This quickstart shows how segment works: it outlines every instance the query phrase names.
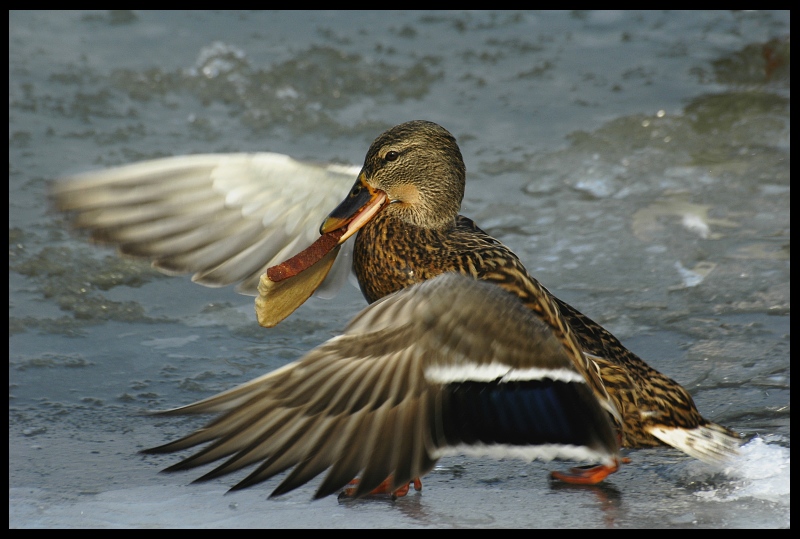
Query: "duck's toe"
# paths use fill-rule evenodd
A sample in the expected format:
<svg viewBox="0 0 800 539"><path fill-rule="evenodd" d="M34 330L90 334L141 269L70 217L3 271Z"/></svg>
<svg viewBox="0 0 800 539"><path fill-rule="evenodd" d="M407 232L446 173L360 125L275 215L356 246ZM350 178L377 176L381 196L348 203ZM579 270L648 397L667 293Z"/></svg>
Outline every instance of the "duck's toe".
<svg viewBox="0 0 800 539"><path fill-rule="evenodd" d="M398 488L392 490L393 482L393 477L390 476L368 494L373 495L377 495L390 494L393 499L406 496L410 490L410 486L413 484L416 491L422 491L422 484L420 478L416 478ZM337 498L340 500L356 498L357 489L360 482L358 478L354 478L342 491Z"/></svg>
<svg viewBox="0 0 800 539"><path fill-rule="evenodd" d="M550 474L552 479L572 484L578 484L591 485L596 484L602 481L611 474L617 471L619 468L620 461L616 458L611 465L604 464L578 467L571 468L568 472L561 472L555 471Z"/></svg>

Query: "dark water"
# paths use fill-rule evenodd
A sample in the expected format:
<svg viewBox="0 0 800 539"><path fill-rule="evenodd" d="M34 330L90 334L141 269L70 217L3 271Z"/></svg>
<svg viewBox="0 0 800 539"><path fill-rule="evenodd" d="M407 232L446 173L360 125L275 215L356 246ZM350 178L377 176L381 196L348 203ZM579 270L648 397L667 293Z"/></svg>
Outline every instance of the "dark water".
<svg viewBox="0 0 800 539"><path fill-rule="evenodd" d="M789 12L9 12L9 527L226 527L788 527L790 500L789 33ZM276 500L265 500L274 483L222 497L234 478L189 486L195 475L157 475L175 457L141 458L136 452L188 431L196 422L142 417L140 411L188 403L276 368L337 333L365 303L351 286L332 301L313 300L272 331L257 327L250 298L155 274L145 263L121 259L67 231L65 218L50 211L45 197L49 182L64 174L163 156L189 153L269 150L307 159L359 163L373 137L393 124L419 118L437 121L457 136L469 171L463 212L514 249L532 273L552 291L613 331L626 345L689 389L703 414L742 433L747 439L740 462L718 470L669 449L631 451L632 462L596 489L551 487L545 474L562 465L451 457L424 480L425 491L395 502L370 501L341 505L331 498L312 503L313 484Z"/></svg>

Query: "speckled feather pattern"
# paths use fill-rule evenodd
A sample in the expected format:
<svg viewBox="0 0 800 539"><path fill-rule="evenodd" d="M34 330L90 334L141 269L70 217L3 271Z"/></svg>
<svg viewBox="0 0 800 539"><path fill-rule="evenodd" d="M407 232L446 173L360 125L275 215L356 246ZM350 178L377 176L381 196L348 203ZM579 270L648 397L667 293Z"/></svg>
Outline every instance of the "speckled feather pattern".
<svg viewBox="0 0 800 539"><path fill-rule="evenodd" d="M651 447L665 444L650 433L650 428L665 425L687 429L714 424L701 416L688 392L676 382L651 367L635 354L626 348L607 330L568 304L557 298L528 273L516 255L504 245L483 231L469 218L459 215L450 229L436 230L415 227L381 213L361 230L354 246L354 268L364 296L371 302L410 285L421 282L446 272L455 272L495 283L516 296L555 329L567 347L578 346L581 353L596 365L601 380L599 392L606 392L621 415L624 428L619 429L623 447ZM574 340L565 336L565 327L574 336ZM736 436L732 431L719 427L731 436Z"/></svg>
<svg viewBox="0 0 800 539"><path fill-rule="evenodd" d="M516 254L459 213L465 187L466 168L454 136L433 122L411 121L387 130L373 141L362 168L308 165L277 154L210 155L167 158L74 177L59 184L52 193L58 209L75 213L75 225L89 230L95 240L113 243L124 253L149 258L162 272L191 272L195 281L211 287L237 283L239 292L252 293L262 271L296 253L323 232L328 240L358 237L332 249L330 242L305 251L283 266L289 307L275 323L298 307L326 275L340 249L353 248L352 266L369 305L339 335L318 346L297 361L230 390L163 414L221 414L208 425L178 440L146 451L154 454L207 445L167 470L183 470L226 459L198 480L207 480L259 462L255 470L233 488L245 488L293 467L272 495L283 494L328 470L315 496L329 495L360 474L356 496L364 495L388 477L392 490L430 470L440 456L455 452L500 457L560 459L603 463L588 479L598 482L618 468L618 446L643 447L667 444L700 459L719 463L734 455L739 442L735 433L700 416L689 393L676 382L653 369L598 324L552 294L527 271ZM311 264L313 278L297 278L296 272ZM262 309L276 310L274 293ZM357 180L343 200L347 181ZM570 481L572 473L554 476Z"/></svg>

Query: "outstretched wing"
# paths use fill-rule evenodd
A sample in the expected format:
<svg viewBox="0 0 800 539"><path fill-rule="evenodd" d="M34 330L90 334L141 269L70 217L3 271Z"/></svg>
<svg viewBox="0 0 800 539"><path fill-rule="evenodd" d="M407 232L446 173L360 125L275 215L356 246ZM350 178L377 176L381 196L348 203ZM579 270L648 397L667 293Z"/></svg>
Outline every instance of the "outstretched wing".
<svg viewBox="0 0 800 539"><path fill-rule="evenodd" d="M449 272L381 299L360 312L342 335L329 340L297 361L231 390L185 407L160 413L166 415L221 413L217 419L198 431L176 441L147 451L153 453L171 452L210 442L206 447L167 470L185 470L227 457L226 461L199 480L211 479L259 462L258 468L233 488L244 488L295 467L271 495L286 493L329 469L315 497L330 495L361 473L357 495L368 493L387 478L393 477L393 489L427 472L443 454L464 452L501 457L583 460L613 462L618 450L610 419L548 325L499 287Z"/></svg>
<svg viewBox="0 0 800 539"><path fill-rule="evenodd" d="M335 165L318 165L298 161L286 155L270 153L180 156L154 160L64 178L53 185L52 194L57 209L74 213L74 226L89 231L94 241L115 245L122 254L150 259L154 267L167 274L193 274L192 280L212 288L237 284L236 291L256 296L259 276L269 267L290 257L319 237L319 227L327 214L344 197L359 171L358 167ZM349 272L350 257L344 254L329 276L328 282Z"/></svg>

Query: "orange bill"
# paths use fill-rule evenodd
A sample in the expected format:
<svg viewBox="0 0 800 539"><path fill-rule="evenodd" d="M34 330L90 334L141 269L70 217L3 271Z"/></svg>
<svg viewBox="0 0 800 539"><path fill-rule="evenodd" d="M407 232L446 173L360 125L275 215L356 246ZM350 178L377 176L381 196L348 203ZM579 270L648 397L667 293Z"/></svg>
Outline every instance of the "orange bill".
<svg viewBox="0 0 800 539"><path fill-rule="evenodd" d="M385 192L370 186L361 173L347 197L329 215L320 227L321 237L306 249L280 264L271 267L261 276L258 288L259 295L256 299L255 306L259 324L264 327L273 327L288 316L308 299L324 280L331 268L339 251L340 245L367 223L384 207L388 200Z"/></svg>
<svg viewBox="0 0 800 539"><path fill-rule="evenodd" d="M344 233L339 240L340 245L374 217L384 206L388 200L386 193L379 189L375 189L366 182L364 174L362 172L347 197L329 215L320 227L320 234L330 233L337 230L344 229Z"/></svg>

